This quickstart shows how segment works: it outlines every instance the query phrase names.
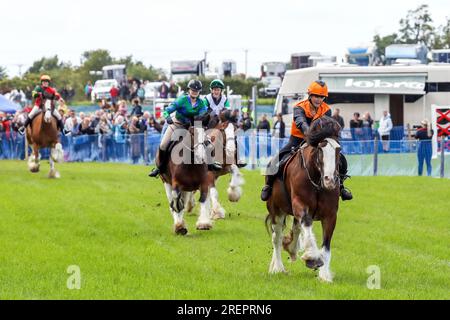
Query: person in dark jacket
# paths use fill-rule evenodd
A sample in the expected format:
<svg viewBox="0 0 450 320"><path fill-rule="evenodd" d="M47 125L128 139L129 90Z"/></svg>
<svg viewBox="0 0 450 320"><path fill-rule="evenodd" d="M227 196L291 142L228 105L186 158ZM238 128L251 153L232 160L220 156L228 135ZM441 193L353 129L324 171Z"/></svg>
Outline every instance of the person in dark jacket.
<svg viewBox="0 0 450 320"><path fill-rule="evenodd" d="M265 113L261 118L261 119L257 127L258 134L259 132L260 131L267 131L264 133L269 133L271 128L270 127L270 123L267 119L267 115Z"/></svg>
<svg viewBox="0 0 450 320"><path fill-rule="evenodd" d="M138 118L142 116L143 115L142 106L141 107L139 99L134 99L133 102L133 109L131 113L131 116L137 116Z"/></svg>
<svg viewBox="0 0 450 320"><path fill-rule="evenodd" d="M423 163L425 160L427 167L427 175L431 177L432 169L431 161L432 155L432 142L431 140L433 135L433 131L430 127L430 122L425 118L421 123L422 127L418 129L414 137L419 140L418 143L417 153L418 159L418 175L422 177L423 169Z"/></svg>

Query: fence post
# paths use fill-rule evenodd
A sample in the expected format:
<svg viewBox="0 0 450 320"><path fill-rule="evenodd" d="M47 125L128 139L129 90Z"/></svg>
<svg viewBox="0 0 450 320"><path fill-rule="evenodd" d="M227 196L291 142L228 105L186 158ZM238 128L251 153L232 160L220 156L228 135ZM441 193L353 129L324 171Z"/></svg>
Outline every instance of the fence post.
<svg viewBox="0 0 450 320"><path fill-rule="evenodd" d="M144 163L145 165L149 164L148 149L148 130L145 130L144 133Z"/></svg>
<svg viewBox="0 0 450 320"><path fill-rule="evenodd" d="M377 176L378 170L378 137L379 136L375 135L374 140L374 161L373 165L374 167L373 172L373 176Z"/></svg>
<svg viewBox="0 0 450 320"><path fill-rule="evenodd" d="M445 174L445 142L445 138L443 135L441 138L441 156L440 173L440 178L444 178Z"/></svg>
<svg viewBox="0 0 450 320"><path fill-rule="evenodd" d="M28 152L28 141L26 137L26 133L24 136L25 144L24 142L25 150L25 159L27 162L29 157Z"/></svg>

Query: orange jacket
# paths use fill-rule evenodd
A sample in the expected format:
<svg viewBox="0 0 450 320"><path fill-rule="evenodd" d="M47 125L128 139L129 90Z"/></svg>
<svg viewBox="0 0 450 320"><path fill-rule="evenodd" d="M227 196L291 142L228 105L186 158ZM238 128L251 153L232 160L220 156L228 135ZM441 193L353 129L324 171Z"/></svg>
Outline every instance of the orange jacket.
<svg viewBox="0 0 450 320"><path fill-rule="evenodd" d="M329 106L324 102L320 105L314 117L311 112L311 105L309 100L305 100L298 103L294 106L294 117L291 128L291 135L300 138L304 139L304 129L309 127L312 121L317 119L325 115L331 116L331 110Z"/></svg>

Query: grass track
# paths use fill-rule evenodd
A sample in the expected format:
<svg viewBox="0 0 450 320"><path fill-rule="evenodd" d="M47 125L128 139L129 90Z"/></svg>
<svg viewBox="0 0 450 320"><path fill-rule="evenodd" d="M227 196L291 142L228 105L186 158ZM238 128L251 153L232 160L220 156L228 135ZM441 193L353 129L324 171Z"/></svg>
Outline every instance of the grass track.
<svg viewBox="0 0 450 320"><path fill-rule="evenodd" d="M187 216L189 234L185 238L172 234L172 219L169 213L162 182L147 177L148 167L116 164L70 163L59 165L61 180L46 179L47 162L40 167L45 171L35 174L27 172L25 162L0 160L0 299L306 299L450 299L450 222L447 199L450 181L422 177L354 177L348 183L356 198L351 202L341 203L337 226L333 239L331 268L335 275L333 285L318 282L315 272L308 269L299 261L293 264L289 263L287 254L283 252L283 260L290 274L270 276L267 272L271 256L271 242L263 223L266 214L265 205L258 199L263 180L257 172L244 171L246 182L243 199L237 205L225 201L226 180L222 180L218 188L227 214L226 220L216 222L212 231L195 231L196 216ZM81 271L81 290L69 290L66 286L68 265L78 265ZM381 271L381 290L370 290L365 286L369 275L365 269L371 265L378 265ZM316 224L316 237L320 239L320 225Z"/></svg>

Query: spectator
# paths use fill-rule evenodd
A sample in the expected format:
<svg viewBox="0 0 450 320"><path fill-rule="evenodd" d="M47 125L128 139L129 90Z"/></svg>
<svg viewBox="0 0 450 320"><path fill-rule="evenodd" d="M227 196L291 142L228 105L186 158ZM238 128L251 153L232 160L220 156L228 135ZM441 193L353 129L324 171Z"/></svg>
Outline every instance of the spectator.
<svg viewBox="0 0 450 320"><path fill-rule="evenodd" d="M164 99L168 98L169 94L169 88L165 82L164 80L158 90L159 92L159 96Z"/></svg>
<svg viewBox="0 0 450 320"><path fill-rule="evenodd" d="M362 120L363 138L365 140L372 140L372 130L373 120L371 117L369 112L366 112L363 116Z"/></svg>
<svg viewBox="0 0 450 320"><path fill-rule="evenodd" d="M145 97L145 91L144 84L141 84L137 91L137 96L140 102L140 103L144 103Z"/></svg>
<svg viewBox="0 0 450 320"><path fill-rule="evenodd" d="M76 132L80 135L90 135L95 133L93 128L90 126L91 122L89 117L85 117L81 123L79 125L78 132Z"/></svg>
<svg viewBox="0 0 450 320"><path fill-rule="evenodd" d="M393 128L393 124L390 115L387 110L383 110L383 115L380 120L379 123L378 133L379 133L382 143L383 152L389 152L389 146L390 132Z"/></svg>
<svg viewBox="0 0 450 320"><path fill-rule="evenodd" d="M169 95L169 98L177 98L178 93L179 91L179 89L178 85L176 85L174 81L171 81L170 84L168 91Z"/></svg>
<svg viewBox="0 0 450 320"><path fill-rule="evenodd" d="M161 133L162 129L162 127L156 120L153 116L151 116L148 121L147 128L148 133L152 133L154 134Z"/></svg>
<svg viewBox="0 0 450 320"><path fill-rule="evenodd" d="M363 123L361 119L360 118L360 113L356 112L353 115L353 119L350 120L350 127L352 138L352 140L360 140L362 137L362 125Z"/></svg>
<svg viewBox="0 0 450 320"><path fill-rule="evenodd" d="M123 82L121 86L120 85L119 95L122 100L128 100L130 95L130 90L128 85L127 82Z"/></svg>
<svg viewBox="0 0 450 320"><path fill-rule="evenodd" d="M131 136L130 135L130 140L131 156L133 163L133 164L137 164L141 155L141 145L140 140L141 136L139 136L140 131L139 124L138 126L139 121L138 117L134 116L133 116L131 120L130 124L128 128L128 132Z"/></svg>
<svg viewBox="0 0 450 320"><path fill-rule="evenodd" d="M241 127L243 131L247 131L247 130L251 129L252 125L252 120L248 113L244 111L240 126Z"/></svg>
<svg viewBox="0 0 450 320"><path fill-rule="evenodd" d="M267 121L267 116L265 113L261 118L261 119L257 127L258 134L260 130L265 130L267 134L268 133L270 132L270 124L268 120Z"/></svg>
<svg viewBox="0 0 450 320"><path fill-rule="evenodd" d="M139 117L143 116L142 106L138 103L140 102L139 99L134 99L133 102L133 109L131 113L131 116L135 115L135 116Z"/></svg>
<svg viewBox="0 0 450 320"><path fill-rule="evenodd" d="M119 91L115 85L114 84L110 90L111 102L114 107L116 106L118 99L119 95Z"/></svg>
<svg viewBox="0 0 450 320"><path fill-rule="evenodd" d="M418 159L418 175L422 177L423 169L423 163L425 160L427 167L427 175L431 177L432 169L431 161L432 155L432 143L431 139L433 135L433 130L431 129L429 121L425 118L421 123L422 127L418 129L414 137L419 140L418 143L417 153Z"/></svg>
<svg viewBox="0 0 450 320"><path fill-rule="evenodd" d="M91 95L93 87L92 86L92 82L90 81L89 80L85 86L84 91L84 93L86 97L86 99L90 100L91 99Z"/></svg>
<svg viewBox="0 0 450 320"><path fill-rule="evenodd" d="M278 113L277 115L277 119L273 127L273 136L276 137L281 138L285 138L285 124L282 117L282 113Z"/></svg>
<svg viewBox="0 0 450 320"><path fill-rule="evenodd" d="M333 113L332 115L332 119L333 118L338 122L342 129L344 129L345 125L344 120L342 116L340 116L340 109L338 108L336 108Z"/></svg>
<svg viewBox="0 0 450 320"><path fill-rule="evenodd" d="M105 98L103 98L100 103L100 108L105 111L111 110L111 105L109 104Z"/></svg>

